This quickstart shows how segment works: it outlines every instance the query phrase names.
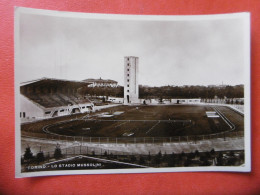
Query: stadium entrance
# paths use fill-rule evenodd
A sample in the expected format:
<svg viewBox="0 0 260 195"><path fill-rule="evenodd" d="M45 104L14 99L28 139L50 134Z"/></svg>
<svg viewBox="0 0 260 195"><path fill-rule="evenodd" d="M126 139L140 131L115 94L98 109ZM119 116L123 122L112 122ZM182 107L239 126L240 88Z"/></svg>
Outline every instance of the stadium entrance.
<svg viewBox="0 0 260 195"><path fill-rule="evenodd" d="M78 108L73 108L71 113L73 114L78 113L80 113L80 109Z"/></svg>

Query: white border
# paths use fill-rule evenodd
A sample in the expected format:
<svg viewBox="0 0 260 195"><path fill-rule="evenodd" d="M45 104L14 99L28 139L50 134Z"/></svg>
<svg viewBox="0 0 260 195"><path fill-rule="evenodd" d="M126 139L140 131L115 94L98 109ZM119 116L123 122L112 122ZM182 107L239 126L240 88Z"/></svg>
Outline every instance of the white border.
<svg viewBox="0 0 260 195"><path fill-rule="evenodd" d="M111 14L94 14L75 12L69 12L45 10L20 7L16 7L15 10L14 34L15 52L15 101L15 178L42 176L67 175L84 174L107 174L130 173L147 173L170 172L210 172L208 171L217 172L251 172L251 108L250 104L251 100L250 93L251 88L250 87L251 80L250 79L250 19L250 13L246 12L240 13L223 14L211 15L200 15L170 16L162 15L158 16L152 15L133 15ZM30 14L63 17L76 18L103 19L106 20L136 20L151 21L149 20L158 21L184 21L211 20L240 18L244 20L245 25L244 40L244 52L245 56L244 61L245 67L244 71L245 75L244 91L245 103L244 101L245 128L244 132L245 132L244 138L245 144L245 163L243 166L233 167L226 166L222 167L213 166L207 167L187 167L165 168L148 168L126 169L114 169L92 170L80 170L44 171L25 173L21 173L21 166L20 162L21 150L21 134L20 129L19 106L20 105L19 98L19 88L20 84L18 78L17 67L19 64L20 55L19 50L20 46L19 37L19 28L20 20L19 16L24 13Z"/></svg>

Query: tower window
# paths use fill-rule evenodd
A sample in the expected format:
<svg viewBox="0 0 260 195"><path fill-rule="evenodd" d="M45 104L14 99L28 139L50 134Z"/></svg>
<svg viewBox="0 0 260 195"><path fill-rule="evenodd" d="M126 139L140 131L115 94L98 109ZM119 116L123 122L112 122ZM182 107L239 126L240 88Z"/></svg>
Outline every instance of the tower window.
<svg viewBox="0 0 260 195"><path fill-rule="evenodd" d="M128 62L127 66L131 65L129 64Z"/></svg>
<svg viewBox="0 0 260 195"><path fill-rule="evenodd" d="M129 82L129 79L127 79L127 82Z"/></svg>
<svg viewBox="0 0 260 195"><path fill-rule="evenodd" d="M129 90L126 91L129 92Z"/></svg>
<svg viewBox="0 0 260 195"><path fill-rule="evenodd" d="M126 70L129 71L129 69Z"/></svg>
<svg viewBox="0 0 260 195"><path fill-rule="evenodd" d="M129 87L129 85L126 86Z"/></svg>
<svg viewBox="0 0 260 195"><path fill-rule="evenodd" d="M129 74L126 75L129 76Z"/></svg>

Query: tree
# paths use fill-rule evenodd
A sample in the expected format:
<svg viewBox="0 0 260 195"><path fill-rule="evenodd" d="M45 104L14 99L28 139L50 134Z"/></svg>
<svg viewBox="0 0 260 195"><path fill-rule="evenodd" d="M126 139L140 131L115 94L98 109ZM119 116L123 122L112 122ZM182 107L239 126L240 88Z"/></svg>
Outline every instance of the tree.
<svg viewBox="0 0 260 195"><path fill-rule="evenodd" d="M154 162L157 166L158 165L161 163L161 157L160 159L159 155L156 155L154 158Z"/></svg>
<svg viewBox="0 0 260 195"><path fill-rule="evenodd" d="M239 155L240 160L244 161L244 152L241 152Z"/></svg>
<svg viewBox="0 0 260 195"><path fill-rule="evenodd" d="M188 158L184 163L184 166L187 167L192 165L192 160Z"/></svg>
<svg viewBox="0 0 260 195"><path fill-rule="evenodd" d="M151 155L149 151L148 157L148 161L151 161Z"/></svg>
<svg viewBox="0 0 260 195"><path fill-rule="evenodd" d="M158 156L160 158L162 158L162 154L161 151L159 151Z"/></svg>
<svg viewBox="0 0 260 195"><path fill-rule="evenodd" d="M206 158L211 158L211 156L210 152L206 152L205 154Z"/></svg>
<svg viewBox="0 0 260 195"><path fill-rule="evenodd" d="M215 154L215 152L214 147L210 152L211 156L214 156Z"/></svg>
<svg viewBox="0 0 260 195"><path fill-rule="evenodd" d="M168 166L170 167L174 167L176 163L175 157L175 153L173 152L170 156L168 160Z"/></svg>
<svg viewBox="0 0 260 195"><path fill-rule="evenodd" d="M162 154L160 150L156 156L155 155L154 161L156 165L159 165L160 164L162 159Z"/></svg>
<svg viewBox="0 0 260 195"><path fill-rule="evenodd" d="M54 156L55 159L58 159L62 157L62 153L60 147L60 146L61 145L57 144L55 149Z"/></svg>
<svg viewBox="0 0 260 195"><path fill-rule="evenodd" d="M36 156L36 159L38 163L43 162L45 160L43 151L39 151Z"/></svg>
<svg viewBox="0 0 260 195"><path fill-rule="evenodd" d="M196 150L195 153L195 157L199 157L200 155L198 150Z"/></svg>
<svg viewBox="0 0 260 195"><path fill-rule="evenodd" d="M230 151L229 154L229 156L234 157L235 155L234 151Z"/></svg>
<svg viewBox="0 0 260 195"><path fill-rule="evenodd" d="M219 152L217 159L217 166L223 166L224 164L223 153L221 152Z"/></svg>
<svg viewBox="0 0 260 195"><path fill-rule="evenodd" d="M187 158L190 159L190 160L195 158L195 153L191 153L193 152L189 153Z"/></svg>
<svg viewBox="0 0 260 195"><path fill-rule="evenodd" d="M26 147L26 149L24 155L24 160L28 161L32 159L33 159L33 152L32 154L31 149L29 145Z"/></svg>
<svg viewBox="0 0 260 195"><path fill-rule="evenodd" d="M232 156L231 158L230 156L227 162L227 165L230 166L234 166L236 164L237 160L237 158Z"/></svg>
<svg viewBox="0 0 260 195"><path fill-rule="evenodd" d="M145 164L145 160L143 156L141 156L139 160L139 164Z"/></svg>
<svg viewBox="0 0 260 195"><path fill-rule="evenodd" d="M167 161L168 159L168 155L165 153L167 152L165 152L162 159L164 160L162 161Z"/></svg>
<svg viewBox="0 0 260 195"><path fill-rule="evenodd" d="M50 155L48 151L47 157L46 155L45 159L49 162L50 158Z"/></svg>
<svg viewBox="0 0 260 195"><path fill-rule="evenodd" d="M209 162L208 158L205 158L202 164L202 166L210 166L210 162Z"/></svg>
<svg viewBox="0 0 260 195"><path fill-rule="evenodd" d="M186 159L186 155L183 150L182 152L179 156L180 161L181 160Z"/></svg>
<svg viewBox="0 0 260 195"><path fill-rule="evenodd" d="M137 160L136 159L135 155L132 155L131 158L131 163L133 163Z"/></svg>

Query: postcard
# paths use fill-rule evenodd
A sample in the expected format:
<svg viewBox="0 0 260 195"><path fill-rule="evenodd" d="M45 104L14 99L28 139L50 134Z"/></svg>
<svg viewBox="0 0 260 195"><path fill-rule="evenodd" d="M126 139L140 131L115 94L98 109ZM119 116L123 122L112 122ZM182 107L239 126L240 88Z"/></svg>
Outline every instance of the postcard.
<svg viewBox="0 0 260 195"><path fill-rule="evenodd" d="M65 12L18 7L15 10L15 99L16 177L26 177L56 175L122 173L181 172L213 171L251 172L250 131L250 13L237 13L210 15L189 15L181 16L98 14Z"/></svg>

